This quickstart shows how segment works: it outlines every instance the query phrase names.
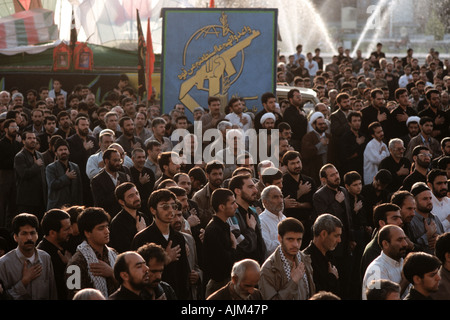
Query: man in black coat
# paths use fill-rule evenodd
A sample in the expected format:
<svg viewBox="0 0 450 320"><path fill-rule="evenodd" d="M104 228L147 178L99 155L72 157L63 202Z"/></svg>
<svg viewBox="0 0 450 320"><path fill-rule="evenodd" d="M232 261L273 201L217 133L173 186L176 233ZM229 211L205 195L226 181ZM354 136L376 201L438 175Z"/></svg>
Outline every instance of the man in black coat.
<svg viewBox="0 0 450 320"><path fill-rule="evenodd" d="M24 144L24 148L15 156L14 163L17 191L16 203L18 214L23 212L35 214L40 221L46 209L47 195L47 191L44 162L41 153L36 150L37 142L35 133L28 132L24 132L22 136L22 140Z"/></svg>
<svg viewBox="0 0 450 320"><path fill-rule="evenodd" d="M90 181L86 173L86 165L90 156L96 153L99 148L98 143L94 137L89 135L89 120L85 117L80 117L76 119L75 125L76 133L67 139L71 153L69 160L74 163L77 164L80 170L83 186L83 204L90 207L93 203L92 195L90 185Z"/></svg>
<svg viewBox="0 0 450 320"><path fill-rule="evenodd" d="M117 150L111 148L106 150L103 154L103 160L105 164L105 168L103 169L92 179L91 184L92 194L94 201L94 206L101 207L107 211L112 218L122 209L114 195L115 188L122 183L129 181L127 175L120 171L122 160L120 154Z"/></svg>

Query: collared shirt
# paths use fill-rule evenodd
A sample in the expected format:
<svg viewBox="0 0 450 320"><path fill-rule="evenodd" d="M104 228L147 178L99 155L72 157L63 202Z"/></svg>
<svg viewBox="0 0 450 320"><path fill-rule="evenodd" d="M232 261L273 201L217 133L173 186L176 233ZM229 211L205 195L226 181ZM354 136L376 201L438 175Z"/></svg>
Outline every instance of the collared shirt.
<svg viewBox="0 0 450 320"><path fill-rule="evenodd" d="M450 214L450 198L448 197L444 197L440 200L439 201L433 193L432 195L433 211L433 215L435 216L439 219L442 224L444 230L442 231L446 232L450 232L450 221L446 219Z"/></svg>
<svg viewBox="0 0 450 320"><path fill-rule="evenodd" d="M363 281L362 290L362 299L367 301L366 291L369 286L371 281L374 280L387 279L400 284L402 279L403 257L398 261L393 259L388 256L382 251L380 255L371 263L369 265L366 270Z"/></svg>
<svg viewBox="0 0 450 320"><path fill-rule="evenodd" d="M416 211L414 216L410 224L413 235L416 240L418 244L422 245L426 253L434 254L434 250L429 248L428 243L428 238L426 234L426 230L424 224L424 219L428 225L433 221L435 222L437 230L436 231L438 235L444 233L442 224L438 218L433 214L429 213L427 218L425 218L420 214Z"/></svg>
<svg viewBox="0 0 450 320"><path fill-rule="evenodd" d="M250 116L244 112L240 115L242 116L240 117L235 113L234 112L227 114L225 117L226 120L230 121L233 125L238 125L242 130L243 128L244 132L248 130L248 129L252 127L252 120ZM247 119L247 123L245 124L244 125L241 121L241 117Z"/></svg>
<svg viewBox="0 0 450 320"><path fill-rule="evenodd" d="M21 280L25 261L29 260L20 252L19 247L10 251L0 258L0 278L3 282L4 288L11 297L16 300L57 300L57 293L52 263L50 255L44 251L36 249L33 257L31 258L30 265L38 264L38 263L42 265L42 271L40 275L29 283L25 288Z"/></svg>
<svg viewBox="0 0 450 320"><path fill-rule="evenodd" d="M272 213L266 209L259 216L261 224L261 228L262 236L266 245L267 252L266 253L266 257L273 253L274 251L280 244L278 240L278 223L285 219L287 217L281 212L277 215Z"/></svg>

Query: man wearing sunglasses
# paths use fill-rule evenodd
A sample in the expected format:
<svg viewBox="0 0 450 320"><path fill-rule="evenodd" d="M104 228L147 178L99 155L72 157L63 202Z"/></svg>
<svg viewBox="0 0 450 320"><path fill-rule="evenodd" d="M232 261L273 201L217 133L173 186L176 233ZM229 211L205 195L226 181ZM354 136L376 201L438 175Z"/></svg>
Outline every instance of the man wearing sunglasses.
<svg viewBox="0 0 450 320"><path fill-rule="evenodd" d="M175 212L177 209L176 195L172 192L166 189L160 189L153 192L148 201L148 206L154 218L153 223L135 235L131 245L131 250L136 250L143 245L150 242L160 245L164 248L168 257L163 273L162 280L170 284L174 290L179 301L188 299L188 285L190 270L187 258L186 247L186 243L183 235L172 228L171 224L175 216Z"/></svg>

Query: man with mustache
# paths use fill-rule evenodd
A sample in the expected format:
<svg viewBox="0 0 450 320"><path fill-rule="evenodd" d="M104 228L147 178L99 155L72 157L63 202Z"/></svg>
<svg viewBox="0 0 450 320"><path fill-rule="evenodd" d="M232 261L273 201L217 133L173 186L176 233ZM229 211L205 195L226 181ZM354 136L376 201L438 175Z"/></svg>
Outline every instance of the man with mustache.
<svg viewBox="0 0 450 320"><path fill-rule="evenodd" d="M340 294L340 283L338 271L334 264L334 259L331 254L340 242L341 241L342 227L342 222L336 217L330 214L321 214L315 221L313 225L313 239L303 253L311 257L311 264L314 271L313 273L313 277L317 292L322 291L331 292L339 296Z"/></svg>
<svg viewBox="0 0 450 320"><path fill-rule="evenodd" d="M42 218L43 214L46 210L47 196L47 187L45 175L45 168L42 154L36 150L37 145L37 141L35 133L27 132L22 133L22 140L24 144L24 148L15 156L14 161L15 174L16 178L17 194L16 201L18 213L26 212L28 213L35 214L38 218L38 220Z"/></svg>
<svg viewBox="0 0 450 320"><path fill-rule="evenodd" d="M450 232L450 200L447 195L448 191L448 181L446 172L442 170L438 169L434 169L428 173L427 178L427 183L428 187L432 190L432 195L433 213L441 222L445 232Z"/></svg>
<svg viewBox="0 0 450 320"><path fill-rule="evenodd" d="M403 260L406 256L408 244L404 232L399 226L391 225L387 225L380 229L378 236L378 242L382 250L381 254L368 266L363 279L362 290L362 299L367 300L366 291L372 280L386 279L398 283L401 288L401 294L403 294L409 282L402 276Z"/></svg>
<svg viewBox="0 0 450 320"><path fill-rule="evenodd" d="M356 245L353 236L351 218L351 208L348 194L346 189L340 185L341 181L339 172L333 164L328 163L321 168L320 175L322 187L315 192L313 196L313 205L314 211L313 219L324 213L328 213L337 217L343 223L341 241L332 253L333 256L336 260L336 266L339 272L343 290L347 291L342 294L341 298L345 299L349 297L350 293L350 277L352 273L351 267L353 264L351 254Z"/></svg>
<svg viewBox="0 0 450 320"><path fill-rule="evenodd" d="M144 259L148 267L148 273L149 279L147 284L144 289L149 293L151 300L177 300L176 294L171 286L166 282L162 280L162 275L164 271L165 266L165 262L167 258L167 254L161 246L154 243L147 243L137 249L137 253L141 255Z"/></svg>
<svg viewBox="0 0 450 320"><path fill-rule="evenodd" d="M241 260L247 258L255 260L260 264L264 263L266 255L266 248L264 240L262 236L260 219L254 208L249 205L256 201L258 191L254 182L250 174L240 174L235 176L230 180L229 189L235 194L236 202L238 205L235 216L227 220L233 233L237 240L237 245L236 252L237 260Z"/></svg>
<svg viewBox="0 0 450 320"><path fill-rule="evenodd" d="M116 200L123 209L112 219L110 229L110 246L117 250L120 253L130 250L132 241L135 235L149 225L151 221L148 217L138 210L141 208L141 197L136 185L130 182L124 182L116 187L114 192Z"/></svg>
<svg viewBox="0 0 450 320"><path fill-rule="evenodd" d="M149 296L144 286L148 285L150 280L149 275L149 269L146 262L140 254L132 251L127 251L118 255L114 266L114 275L121 287L110 296L108 300L149 300Z"/></svg>
<svg viewBox="0 0 450 320"><path fill-rule="evenodd" d="M0 258L0 282L3 284L7 294L15 300L57 300L57 292L51 259L50 255L44 251L36 248L36 244L38 237L39 222L36 216L28 213L22 213L13 218L12 225L14 239L18 245L16 249L10 251Z"/></svg>
<svg viewBox="0 0 450 320"><path fill-rule="evenodd" d="M432 192L426 184L422 182L419 182L414 184L411 190L416 202L416 210L415 215L411 221L411 227L413 235L416 238L418 243L424 247L424 251L433 255L434 253L437 236L444 233L444 229L440 220L432 213L433 209Z"/></svg>
<svg viewBox="0 0 450 320"><path fill-rule="evenodd" d="M78 165L69 161L70 152L68 143L65 139L60 139L55 142L54 149L57 160L46 167L46 177L48 188L48 197L47 210L55 208L60 208L64 205L72 206L73 205L77 205L82 203L82 187L81 174Z"/></svg>
<svg viewBox="0 0 450 320"><path fill-rule="evenodd" d="M100 290L105 298L107 298L118 289L119 286L114 276L113 268L117 255L117 251L107 245L110 241L110 233L109 229L110 221L110 216L104 209L96 207L89 207L82 211L77 220L79 231L83 236L84 240L77 248L77 250L68 263L65 274L66 276L66 283L71 283L71 278L74 269L79 271L78 273L80 277L78 289L76 286L68 288L68 299L71 300L78 290L86 288L94 288Z"/></svg>
<svg viewBox="0 0 450 320"><path fill-rule="evenodd" d="M89 134L90 120L82 115L75 120L75 127L76 133L67 139L71 152L69 160L77 164L79 167L83 184L83 204L89 206L93 204L93 198L91 190L90 181L86 173L86 167L89 157L97 152L99 148L97 141L94 137Z"/></svg>

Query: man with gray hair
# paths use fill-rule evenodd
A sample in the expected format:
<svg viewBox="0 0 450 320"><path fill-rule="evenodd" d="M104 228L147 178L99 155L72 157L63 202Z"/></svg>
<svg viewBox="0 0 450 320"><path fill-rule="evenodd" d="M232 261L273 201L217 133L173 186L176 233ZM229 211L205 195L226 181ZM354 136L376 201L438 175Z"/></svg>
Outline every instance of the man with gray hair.
<svg viewBox="0 0 450 320"><path fill-rule="evenodd" d="M337 295L341 295L341 290L338 270L334 264L333 257L331 253L341 241L341 238L343 225L340 219L333 215L325 213L317 217L312 227L313 231L313 238L308 247L303 250L303 252L311 257L313 271L313 278L317 291L326 291L331 292Z"/></svg>
<svg viewBox="0 0 450 320"><path fill-rule="evenodd" d="M274 252L276 248L280 245L278 238L278 223L285 219L286 217L283 213L284 205L284 201L282 192L279 187L274 185L270 185L263 189L261 196L261 200L263 205L265 209L259 216L261 224L261 228L262 236L266 245L266 258Z"/></svg>
<svg viewBox="0 0 450 320"><path fill-rule="evenodd" d="M388 146L389 151L390 155L382 160L379 165L379 169L385 169L391 172L392 177L392 181L387 188L388 191L393 192L397 191L402 185L405 178L410 174L411 162L404 155L405 149L403 140L399 138L394 138L389 141Z"/></svg>
<svg viewBox="0 0 450 320"><path fill-rule="evenodd" d="M260 266L257 261L250 259L244 259L237 262L233 265L231 273L231 281L226 285L209 296L206 300L261 300L263 299L260 291L256 287L258 284L260 277Z"/></svg>

